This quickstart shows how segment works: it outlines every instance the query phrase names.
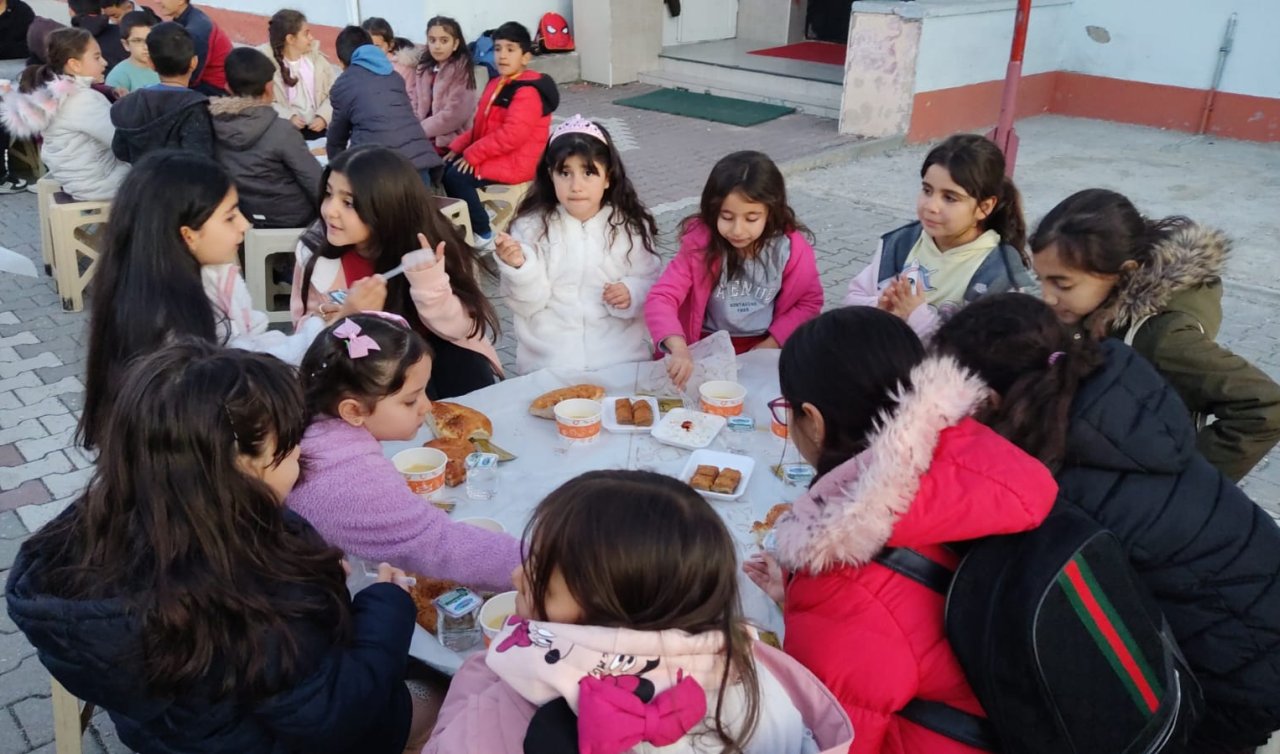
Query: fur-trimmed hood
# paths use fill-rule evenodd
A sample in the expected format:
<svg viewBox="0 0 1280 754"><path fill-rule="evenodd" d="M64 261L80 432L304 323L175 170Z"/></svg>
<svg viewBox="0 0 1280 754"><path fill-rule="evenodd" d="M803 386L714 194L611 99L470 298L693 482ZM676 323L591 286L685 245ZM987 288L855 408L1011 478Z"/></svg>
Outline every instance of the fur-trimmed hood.
<svg viewBox="0 0 1280 754"><path fill-rule="evenodd" d="M1109 315L1107 319L1113 329L1124 329L1143 319L1154 315L1166 309L1172 297L1179 292L1219 281L1231 247L1231 240L1221 231L1193 223L1172 231L1168 238L1154 245L1149 260L1132 273L1117 290L1114 300L1107 308Z"/></svg>
<svg viewBox="0 0 1280 754"><path fill-rule="evenodd" d="M82 89L89 89L93 80L83 77L59 76L34 91L29 93L14 92L0 100L0 121L11 135L20 139L28 139L41 134L48 129L57 115L71 95Z"/></svg>
<svg viewBox="0 0 1280 754"><path fill-rule="evenodd" d="M779 560L789 569L818 573L843 565L859 566L868 562L885 546L916 547L1026 530L1038 524L1048 512L1058 488L1047 468L969 416L988 398L989 388L950 357L930 357L911 371L911 390L898 389L896 410L881 417L866 450L819 478L776 524Z"/></svg>
<svg viewBox="0 0 1280 754"><path fill-rule="evenodd" d="M249 149L259 142L279 117L277 112L271 103L248 97L216 97L209 100L209 109L212 119L213 131L218 142L227 147L241 151Z"/></svg>

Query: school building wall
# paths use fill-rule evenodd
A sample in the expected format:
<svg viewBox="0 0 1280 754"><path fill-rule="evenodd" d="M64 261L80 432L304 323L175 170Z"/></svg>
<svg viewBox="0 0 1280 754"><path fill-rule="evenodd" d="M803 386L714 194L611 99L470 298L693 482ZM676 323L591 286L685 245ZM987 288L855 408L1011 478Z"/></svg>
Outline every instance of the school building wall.
<svg viewBox="0 0 1280 754"><path fill-rule="evenodd" d="M1218 136L1264 141L1280 141L1280 44L1275 43L1274 30L1280 27L1280 2L1273 0L1034 0L1016 114L1022 117L1046 112L1119 121L1194 132L1199 128L1228 18L1234 11L1238 18L1234 40L1206 132ZM841 130L875 136L905 133L910 141L930 140L960 130L992 126L998 115L1014 22L1015 0L922 0L911 4L870 0L855 4L851 27L851 49Z"/></svg>

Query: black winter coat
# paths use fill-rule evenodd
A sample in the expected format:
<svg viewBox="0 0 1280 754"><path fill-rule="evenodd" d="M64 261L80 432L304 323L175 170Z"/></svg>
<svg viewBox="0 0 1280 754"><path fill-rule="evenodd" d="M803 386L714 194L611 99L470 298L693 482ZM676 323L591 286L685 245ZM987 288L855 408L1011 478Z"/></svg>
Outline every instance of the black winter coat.
<svg viewBox="0 0 1280 754"><path fill-rule="evenodd" d="M412 706L403 678L417 611L412 600L399 586L378 583L360 592L351 603L355 639L346 647L332 646L326 626L310 622L295 625L293 635L299 644L299 680L290 688L264 700L215 699L207 683L171 699L148 694L141 664L141 619L124 597L90 601L71 601L48 593L40 579L55 551L35 551L30 540L22 546L8 580L5 594L11 618L37 649L40 661L68 691L107 710L124 744L146 754L208 753L360 752L398 754L407 742ZM299 516L286 512L292 525L310 528Z"/></svg>
<svg viewBox="0 0 1280 754"><path fill-rule="evenodd" d="M327 155L332 160L349 147L374 144L396 149L420 171L440 166L443 162L417 120L407 93L404 79L393 71L384 74L371 71L355 62L339 75L329 92L334 114L327 131Z"/></svg>
<svg viewBox="0 0 1280 754"><path fill-rule="evenodd" d="M133 164L148 152L163 148L182 149L208 156L213 154L214 146L213 130L206 96L196 91L163 85L142 88L128 94L111 106L111 120L116 129L112 144L112 150L117 159Z"/></svg>
<svg viewBox="0 0 1280 754"><path fill-rule="evenodd" d="M1076 505L1121 539L1136 570L1156 598L1205 694L1208 710L1197 736L1239 750L1264 744L1270 732L1280 728L1280 526L1196 450L1196 429L1176 392L1142 356L1115 339L1103 342L1107 362L1083 383L1072 404L1066 463L1058 476L1061 499Z"/></svg>
<svg viewBox="0 0 1280 754"><path fill-rule="evenodd" d="M322 169L316 158L309 150L302 134L287 120L280 117L272 105L251 98L221 97L209 100L215 138L215 157L231 175L237 186L241 211L257 228L305 228L317 218Z"/></svg>

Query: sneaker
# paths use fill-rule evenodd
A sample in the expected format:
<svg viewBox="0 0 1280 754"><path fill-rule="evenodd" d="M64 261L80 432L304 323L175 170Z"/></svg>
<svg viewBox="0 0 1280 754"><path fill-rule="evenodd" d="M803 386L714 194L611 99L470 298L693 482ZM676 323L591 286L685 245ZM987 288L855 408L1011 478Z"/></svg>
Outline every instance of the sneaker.
<svg viewBox="0 0 1280 754"><path fill-rule="evenodd" d="M475 248L481 251L487 251L495 249L495 235L492 231L488 234L474 234Z"/></svg>
<svg viewBox="0 0 1280 754"><path fill-rule="evenodd" d="M12 194L34 189L34 185L23 179L13 176L8 176L0 180L0 194Z"/></svg>

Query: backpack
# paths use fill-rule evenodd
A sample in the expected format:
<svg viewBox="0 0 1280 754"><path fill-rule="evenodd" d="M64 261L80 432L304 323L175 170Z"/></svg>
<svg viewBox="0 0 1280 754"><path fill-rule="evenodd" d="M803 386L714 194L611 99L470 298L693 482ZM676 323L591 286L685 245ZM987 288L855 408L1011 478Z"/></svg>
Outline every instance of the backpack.
<svg viewBox="0 0 1280 754"><path fill-rule="evenodd" d="M1060 503L1038 529L1020 534L991 537L958 546L967 549L955 573L910 549L886 548L875 561L947 596L945 617L947 638L987 716L985 720L941 703L915 699L899 714L909 721L976 748L1012 754L1151 754L1181 750L1202 708L1201 692L1157 606L1138 580L1118 539L1079 510Z"/></svg>
<svg viewBox="0 0 1280 754"><path fill-rule="evenodd" d="M492 36L494 29L484 31L478 38L468 44L474 65L483 65L488 72L490 78L496 78L498 74L495 57L494 44Z"/></svg>
<svg viewBox="0 0 1280 754"><path fill-rule="evenodd" d="M571 51L575 49L575 43L567 21L560 13L548 12L543 15L539 21L538 29L534 42L534 49L536 53Z"/></svg>

